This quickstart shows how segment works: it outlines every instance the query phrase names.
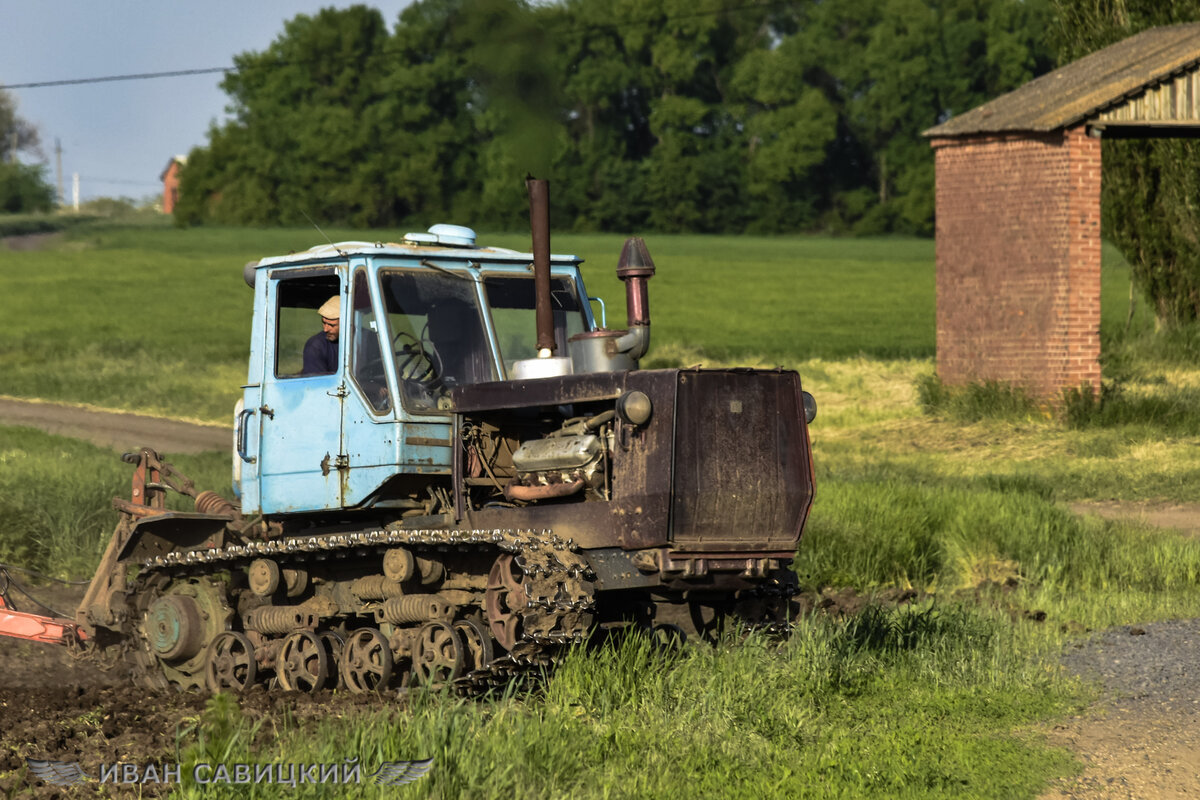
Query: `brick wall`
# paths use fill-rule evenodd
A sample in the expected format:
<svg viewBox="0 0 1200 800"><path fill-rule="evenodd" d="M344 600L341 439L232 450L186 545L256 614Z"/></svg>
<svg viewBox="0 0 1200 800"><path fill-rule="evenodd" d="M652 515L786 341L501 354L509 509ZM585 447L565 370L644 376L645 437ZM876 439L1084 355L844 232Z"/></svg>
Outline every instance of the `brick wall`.
<svg viewBox="0 0 1200 800"><path fill-rule="evenodd" d="M1048 134L992 135L934 140L936 171L937 373L948 385L990 379L1016 383L1045 398L1057 398L1065 387L1099 386L1100 258L1100 143L1080 128Z"/></svg>
<svg viewBox="0 0 1200 800"><path fill-rule="evenodd" d="M167 169L163 174L162 178L163 182L163 212L166 214L172 214L178 199L179 189L179 179L180 165L177 160L170 163Z"/></svg>

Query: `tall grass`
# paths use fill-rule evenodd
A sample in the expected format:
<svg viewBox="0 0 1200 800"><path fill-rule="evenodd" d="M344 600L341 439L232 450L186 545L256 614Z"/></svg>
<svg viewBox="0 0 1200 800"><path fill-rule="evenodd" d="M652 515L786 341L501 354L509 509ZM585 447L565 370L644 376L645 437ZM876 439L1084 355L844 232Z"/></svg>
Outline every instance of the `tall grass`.
<svg viewBox="0 0 1200 800"><path fill-rule="evenodd" d="M114 496L129 498L132 467L120 461L118 453L83 442L27 428L0 426L0 563L13 564L69 578L90 577L108 543L118 518L111 502ZM228 494L230 479L228 456L221 452L188 456L164 455L200 486Z"/></svg>
<svg viewBox="0 0 1200 800"><path fill-rule="evenodd" d="M1073 592L1103 594L1120 589L1187 596L1200 607L1200 541L1169 533L1137 531L1097 519L1077 516L1036 490L988 488L988 480L906 475L902 466L892 463L890 480L879 482L877 474L857 481L844 473L836 479L822 481L822 501L815 511L797 558L796 569L809 586L867 586L910 585L933 591L970 588L985 580L1016 578L1035 586L1051 587L1065 594Z"/></svg>
<svg viewBox="0 0 1200 800"><path fill-rule="evenodd" d="M754 636L745 641L664 651L639 635L622 636L596 651L573 650L541 694L512 693L486 701L463 701L439 694L414 693L404 709L386 709L298 730L282 730L276 745L235 748L233 758L255 762L339 763L358 758L367 776L383 761L434 757L432 774L404 788L413 797L675 798L684 793L713 798L774 797L1032 797L1046 774L1070 769L1066 754L992 735L993 727L1026 724L1070 707L1069 688L1014 656L1009 630L968 607L927 607L895 610L873 607L852 619L805 618L785 643ZM221 735L209 734L206 741L245 743L251 722L245 717L231 734L228 716L208 721ZM259 790L258 797L291 796L293 789ZM182 797L214 796L198 787L181 793Z"/></svg>

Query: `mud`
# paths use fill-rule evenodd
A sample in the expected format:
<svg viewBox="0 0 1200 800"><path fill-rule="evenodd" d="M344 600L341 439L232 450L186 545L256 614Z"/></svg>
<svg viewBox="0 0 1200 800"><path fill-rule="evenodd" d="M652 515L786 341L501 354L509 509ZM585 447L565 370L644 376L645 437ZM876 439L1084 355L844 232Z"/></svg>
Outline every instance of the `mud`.
<svg viewBox="0 0 1200 800"><path fill-rule="evenodd" d="M209 698L201 693L152 693L131 684L127 671L119 667L103 672L90 662L78 660L67 647L0 639L0 759L0 797L31 796L47 798L77 796L77 791L47 786L28 772L25 758L79 763L85 774L97 779L102 765L123 763L163 765L179 763L188 746L195 742L194 730ZM252 726L258 724L258 742L263 744L277 736L285 719L292 730L310 728L331 715L345 715L378 708L380 700L374 696L327 692L307 694L268 691L258 686L239 700L243 713ZM70 614L82 595L82 587L50 586L29 589L40 601ZM33 605L14 592L10 593L19 610L34 611ZM169 787L144 786L143 797L165 793Z"/></svg>

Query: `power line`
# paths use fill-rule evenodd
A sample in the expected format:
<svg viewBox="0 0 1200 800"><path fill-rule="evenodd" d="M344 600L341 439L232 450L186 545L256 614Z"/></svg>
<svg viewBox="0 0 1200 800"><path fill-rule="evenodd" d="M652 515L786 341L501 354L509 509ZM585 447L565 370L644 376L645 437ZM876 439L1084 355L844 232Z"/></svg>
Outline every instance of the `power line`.
<svg viewBox="0 0 1200 800"><path fill-rule="evenodd" d="M21 89L90 84L177 77L238 71L236 67L215 67L186 70L180 70L94 77L0 85L0 90Z"/></svg>

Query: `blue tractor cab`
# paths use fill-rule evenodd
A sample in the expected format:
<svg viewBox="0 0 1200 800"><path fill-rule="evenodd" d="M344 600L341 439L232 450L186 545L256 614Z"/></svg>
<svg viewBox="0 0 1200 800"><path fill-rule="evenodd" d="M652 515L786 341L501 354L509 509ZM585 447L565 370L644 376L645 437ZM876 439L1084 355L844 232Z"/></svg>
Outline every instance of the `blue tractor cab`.
<svg viewBox="0 0 1200 800"><path fill-rule="evenodd" d="M432 475L450 475L453 462L453 390L467 385L510 380L537 354L533 338L535 303L533 256L509 250L477 247L472 229L437 224L426 233L407 234L401 243L342 242L248 264L245 277L254 290L254 317L248 379L237 411L234 483L244 514L281 515L350 508L418 508ZM597 329L575 255L553 255L550 259L550 294L556 352L567 353L568 339ZM334 297L340 299L336 367L330 372L306 371L302 353L309 338L325 336L317 309Z"/></svg>

